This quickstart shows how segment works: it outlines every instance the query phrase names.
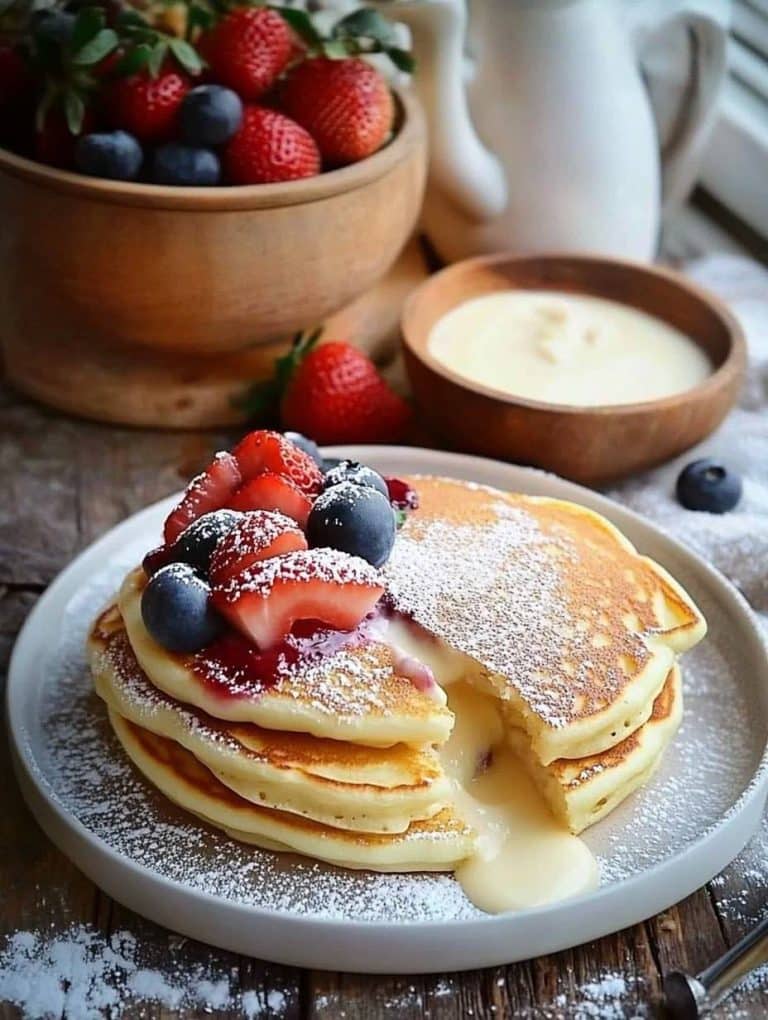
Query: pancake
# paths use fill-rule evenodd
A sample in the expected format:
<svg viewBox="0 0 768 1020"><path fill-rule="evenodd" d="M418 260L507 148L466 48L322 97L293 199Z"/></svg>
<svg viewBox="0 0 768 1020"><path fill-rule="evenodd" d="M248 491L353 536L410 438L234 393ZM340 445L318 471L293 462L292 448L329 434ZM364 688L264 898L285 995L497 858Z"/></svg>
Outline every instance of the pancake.
<svg viewBox="0 0 768 1020"><path fill-rule="evenodd" d="M461 481L420 476L408 479L420 495L419 511L409 516L383 572L397 609L448 648L473 662L475 674L467 679L503 700L510 724L526 732L533 753L544 766L560 758L578 759L605 751L646 722L677 656L701 640L707 628L704 619L685 591L657 564L637 552L629 541L599 514L569 502L509 493Z"/></svg>
<svg viewBox="0 0 768 1020"><path fill-rule="evenodd" d="M286 667L275 684L264 685L259 679L215 669L215 686L194 665L202 656L176 655L161 647L148 633L141 618L140 599L147 578L140 568L127 575L118 597L118 606L135 656L152 683L175 699L197 707L216 718L231 721L250 722L267 729L308 733L320 738L340 740L371 746L390 746L400 742L419 744L445 741L450 731L453 720L440 687L422 691L408 678L397 674L390 647L370 636L356 643L352 634L349 643L309 662L302 660L296 668Z"/></svg>
<svg viewBox="0 0 768 1020"><path fill-rule="evenodd" d="M595 824L611 812L632 793L647 782L661 762L664 752L679 728L683 711L682 679L679 668L675 666L670 672L662 690L655 700L651 715L645 724L624 740L600 754L580 759L559 759L543 767L530 752L530 740L523 730L513 728L507 731L507 739L543 795L556 818L573 833L578 833Z"/></svg>
<svg viewBox="0 0 768 1020"><path fill-rule="evenodd" d="M450 786L442 772L437 754L430 746L417 747L401 744L385 749L316 738L310 735L266 730L252 724L221 721L177 701L153 686L141 669L130 646L117 609L102 616L100 629L89 640L89 657L96 690L111 709L130 722L160 736L174 740L207 766L222 783L249 801L268 807L292 812L335 827L368 832L403 832L412 821L427 819L441 810L450 799Z"/></svg>
<svg viewBox="0 0 768 1020"><path fill-rule="evenodd" d="M138 727L110 709L109 718L114 731L132 761L151 783L173 802L235 838L269 849L289 850L347 868L392 871L451 871L474 850L473 831L447 808L426 821L414 822L405 833L389 835L357 833L330 827L297 815L255 805L241 797L223 784L189 752L173 741Z"/></svg>

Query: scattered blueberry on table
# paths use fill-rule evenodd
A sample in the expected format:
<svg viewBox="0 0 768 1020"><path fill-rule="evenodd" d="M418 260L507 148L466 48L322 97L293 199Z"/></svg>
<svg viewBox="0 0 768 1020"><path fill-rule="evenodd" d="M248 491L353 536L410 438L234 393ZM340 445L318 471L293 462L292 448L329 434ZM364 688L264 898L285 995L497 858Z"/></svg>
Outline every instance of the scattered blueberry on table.
<svg viewBox="0 0 768 1020"><path fill-rule="evenodd" d="M677 497L682 506L690 510L722 514L734 509L742 497L742 482L740 476L723 464L711 458L704 458L695 461L686 466L678 477L676 487Z"/></svg>

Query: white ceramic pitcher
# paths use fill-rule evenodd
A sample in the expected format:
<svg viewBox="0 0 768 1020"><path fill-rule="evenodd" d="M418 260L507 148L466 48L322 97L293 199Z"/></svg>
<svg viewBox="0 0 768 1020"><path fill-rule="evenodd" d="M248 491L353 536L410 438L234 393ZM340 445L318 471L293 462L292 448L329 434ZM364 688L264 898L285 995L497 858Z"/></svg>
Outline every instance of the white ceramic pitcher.
<svg viewBox="0 0 768 1020"><path fill-rule="evenodd" d="M722 0L478 0L472 0L469 27L464 0L400 0L381 8L409 26L418 67L414 83L428 111L432 162L423 225L442 257L451 260L492 250L535 251L588 251L642 259L652 259L657 246L662 205L683 197L692 180L696 159L708 130L724 71L728 5ZM679 57L666 55L665 74L689 83L662 155L657 127L638 61L641 48L646 56L645 75L653 88L653 45L670 39L670 32L679 34ZM466 57L468 27L470 62Z"/></svg>

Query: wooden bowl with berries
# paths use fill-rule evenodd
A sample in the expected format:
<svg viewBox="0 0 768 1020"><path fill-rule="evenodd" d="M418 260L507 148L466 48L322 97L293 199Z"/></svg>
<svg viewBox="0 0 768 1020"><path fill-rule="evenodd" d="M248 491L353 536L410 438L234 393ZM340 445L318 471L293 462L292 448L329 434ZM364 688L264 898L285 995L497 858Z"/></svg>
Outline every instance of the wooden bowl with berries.
<svg viewBox="0 0 768 1020"><path fill-rule="evenodd" d="M392 27L372 11L356 12L323 36L306 14L294 9L231 6L220 11L199 2L139 10L112 0L95 0L95 6L67 5L31 15L9 44L0 43L4 90L0 95L0 246L5 260L0 286L0 339L7 377L17 388L59 409L109 422L180 427L235 423L242 416L238 398L251 382L267 376L295 332L314 326L371 288L390 268L412 231L421 205L426 169L425 123L421 110L411 93L394 88L361 54L384 51L403 69L409 56L393 44Z"/></svg>

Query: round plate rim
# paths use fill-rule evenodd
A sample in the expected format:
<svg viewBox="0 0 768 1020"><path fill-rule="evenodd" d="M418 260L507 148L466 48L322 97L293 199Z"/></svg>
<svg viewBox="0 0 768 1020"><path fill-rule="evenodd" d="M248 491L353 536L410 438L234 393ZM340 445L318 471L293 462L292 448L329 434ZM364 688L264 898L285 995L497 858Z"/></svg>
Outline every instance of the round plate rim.
<svg viewBox="0 0 768 1020"><path fill-rule="evenodd" d="M177 497L173 496L157 501L120 522L78 554L54 579L28 616L16 640L9 666L6 695L6 720L15 769L26 801L48 836L91 878L106 866L127 872L132 881L146 882L153 887L182 894L207 911L215 907L252 925L257 919L285 931L279 940L273 927L262 941L264 958L289 965L352 971L414 973L494 965L565 949L641 921L689 895L726 866L746 844L760 818L768 790L768 741L751 779L729 810L711 827L672 856L632 876L576 898L521 912L466 919L415 921L364 921L314 917L229 901L164 876L118 853L49 795L24 739L21 698L14 698L14 691L23 684L22 660L36 627L86 562L112 543L119 528L135 528ZM768 645L745 598L719 571L651 521L603 495L543 471L480 457L412 447L384 446L341 446L326 448L324 454L370 462L403 460L403 473L451 474L451 469L463 468L462 476L493 471L517 480L505 485L525 492L525 478L555 485L562 497L583 503L620 522L650 533L686 561L730 602L762 650L764 676L768 685ZM545 927L560 914L589 908L595 919L579 935L551 934L546 948L524 954L504 950L502 934L513 928ZM464 951L477 933L497 949L464 953L468 962L451 960L452 967L435 966L434 952L421 954L431 961L423 967L415 957L410 935L427 942L437 939L438 949L450 957L449 944L460 930L465 935ZM671 898L648 896L648 888L669 886L664 880L695 852L709 862L708 874L694 885L684 880ZM155 909L143 909L133 908L175 930L234 951L252 953L238 936L209 938ZM378 952L395 933L410 946L358 967L348 952L375 932ZM600 907L622 894L628 902L640 891L645 890L644 908L614 912L621 922L600 923ZM339 943L329 951L323 948L294 951L293 939L331 933L344 934L344 950ZM428 460L418 470L407 461ZM93 854L102 859L97 870L91 860ZM701 865L688 873L700 875Z"/></svg>

